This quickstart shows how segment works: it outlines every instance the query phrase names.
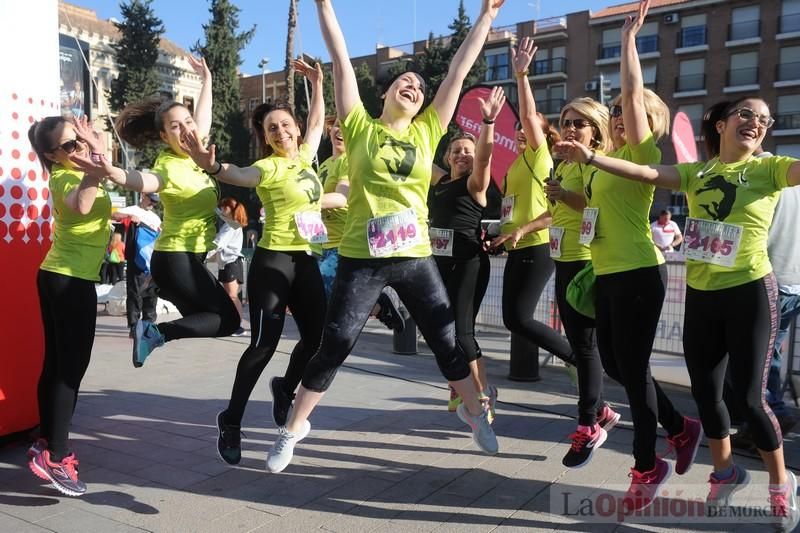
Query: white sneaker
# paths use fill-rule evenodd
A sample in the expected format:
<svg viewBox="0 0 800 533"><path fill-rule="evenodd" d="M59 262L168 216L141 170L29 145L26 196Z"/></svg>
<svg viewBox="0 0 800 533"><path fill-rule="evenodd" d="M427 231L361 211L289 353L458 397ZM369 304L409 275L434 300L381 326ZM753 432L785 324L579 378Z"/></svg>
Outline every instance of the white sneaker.
<svg viewBox="0 0 800 533"><path fill-rule="evenodd" d="M797 480L795 476L792 472L787 470L788 486L785 492L777 492L773 489L769 489L772 511L777 519L777 530L783 532L789 532L794 531L800 521L800 511L797 500Z"/></svg>
<svg viewBox="0 0 800 533"><path fill-rule="evenodd" d="M266 470L273 473L277 473L283 471L291 462L295 445L309 434L311 427L310 423L306 420L300 432L297 434L290 433L285 426L279 427L279 436L268 453L266 461Z"/></svg>
<svg viewBox="0 0 800 533"><path fill-rule="evenodd" d="M469 425L472 430L473 442L484 452L491 455L497 454L499 450L497 439L488 419L488 411L482 411L481 415L475 416L471 415L466 406L462 402L457 409L457 413L460 419L465 423Z"/></svg>

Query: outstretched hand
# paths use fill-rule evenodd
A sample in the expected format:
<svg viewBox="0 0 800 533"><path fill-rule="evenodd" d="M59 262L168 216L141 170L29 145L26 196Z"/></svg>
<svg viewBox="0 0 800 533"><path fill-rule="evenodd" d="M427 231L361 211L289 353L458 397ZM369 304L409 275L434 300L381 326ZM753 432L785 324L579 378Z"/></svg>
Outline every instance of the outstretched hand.
<svg viewBox="0 0 800 533"><path fill-rule="evenodd" d="M205 80L211 78L211 73L204 58L202 57L198 59L193 56L189 55L187 58L194 71Z"/></svg>
<svg viewBox="0 0 800 533"><path fill-rule="evenodd" d="M638 14L635 16L627 16L624 24L622 28L622 36L636 36L642 27L650 5L650 0L640 0L638 8Z"/></svg>
<svg viewBox="0 0 800 533"><path fill-rule="evenodd" d="M322 83L323 79L323 73L321 65L316 61L313 67L307 63L302 59L299 58L292 61L293 66L296 71L308 79L311 83Z"/></svg>
<svg viewBox="0 0 800 533"><path fill-rule="evenodd" d="M507 233L501 234L493 239L490 244L489 247L490 250L495 250L499 248L504 245L508 241L510 241L511 248L514 249L521 238L524 237L524 233L522 232L521 228L517 228L511 233Z"/></svg>
<svg viewBox="0 0 800 533"><path fill-rule="evenodd" d="M499 86L494 86L487 100L479 97L480 108L482 116L485 120L495 121L505 103L506 99L503 88Z"/></svg>
<svg viewBox="0 0 800 533"><path fill-rule="evenodd" d="M215 150L215 145L211 145L206 149L196 130L189 130L181 123L180 146L192 159L197 165L201 167L204 171L209 172L215 170L216 163Z"/></svg>
<svg viewBox="0 0 800 533"><path fill-rule="evenodd" d="M77 137L89 147L91 153L105 155L106 153L106 146L103 138L93 127L89 122L88 118L84 115L83 117L79 118L72 117L71 121Z"/></svg>
<svg viewBox="0 0 800 533"><path fill-rule="evenodd" d="M554 149L555 157L561 159L572 162L587 163L592 155L592 150L577 141L571 140L573 141L561 141L555 144Z"/></svg>
<svg viewBox="0 0 800 533"><path fill-rule="evenodd" d="M515 72L523 72L527 70L534 56L538 49L532 38L526 36L519 43L516 50L512 47L511 51L512 55L512 63Z"/></svg>

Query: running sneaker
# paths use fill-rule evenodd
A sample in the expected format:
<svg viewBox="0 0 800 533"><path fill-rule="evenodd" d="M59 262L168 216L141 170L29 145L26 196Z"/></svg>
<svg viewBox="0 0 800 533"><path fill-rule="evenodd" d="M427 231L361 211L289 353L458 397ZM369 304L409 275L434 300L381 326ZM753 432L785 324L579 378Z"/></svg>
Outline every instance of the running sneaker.
<svg viewBox="0 0 800 533"><path fill-rule="evenodd" d="M286 393L283 386L285 379L277 376L270 381L270 390L272 397L272 418L277 427L285 426L295 395Z"/></svg>
<svg viewBox="0 0 800 533"><path fill-rule="evenodd" d="M86 485L78 479L78 474L77 467L79 463L74 454L71 454L65 457L59 462L52 462L50 459L50 454L49 450L44 450L29 461L29 467L34 474L43 479L50 481L57 490L63 494L69 496L82 496L86 491Z"/></svg>
<svg viewBox="0 0 800 533"><path fill-rule="evenodd" d="M773 489L769 488L769 500L773 515L776 519L776 525L779 531L788 532L794 531L800 521L800 508L798 508L797 495L797 480L795 476L792 472L787 470L787 475L788 479L785 488Z"/></svg>
<svg viewBox="0 0 800 533"><path fill-rule="evenodd" d="M679 434L672 437L666 437L669 445L663 457L670 456L674 450L676 456L675 471L678 475L682 475L688 472L692 465L696 456L702 436L702 429L700 420L684 416L684 430Z"/></svg>
<svg viewBox="0 0 800 533"><path fill-rule="evenodd" d="M225 410L219 412L216 419L218 432L217 447L218 456L226 463L232 465L238 464L241 459L241 429L239 425L235 425L225 424L224 417Z"/></svg>
<svg viewBox="0 0 800 533"><path fill-rule="evenodd" d="M748 471L734 463L734 472L728 479L719 479L716 474L712 472L709 477L710 490L706 500L706 506L717 508L730 506L730 500L733 494L745 488L749 483L751 478Z"/></svg>
<svg viewBox="0 0 800 533"><path fill-rule="evenodd" d="M389 296L382 292L377 301L380 308L376 316L386 327L399 333L403 332L405 327L405 321L404 316Z"/></svg>
<svg viewBox="0 0 800 533"><path fill-rule="evenodd" d="M451 386L449 386L450 393L450 397L448 403L448 412L455 412L460 404L462 403L462 399L455 389Z"/></svg>
<svg viewBox="0 0 800 533"><path fill-rule="evenodd" d="M607 432L596 423L594 432L590 427L579 425L576 431L568 436L572 441L572 445L562 460L562 464L569 468L580 468L586 465L590 462L595 450L601 446L607 440Z"/></svg>
<svg viewBox="0 0 800 533"><path fill-rule="evenodd" d="M484 452L491 455L497 454L499 450L497 439L488 419L488 413L482 411L480 415L475 416L470 414L466 406L463 403L457 407L457 414L462 421L470 426L474 443Z"/></svg>
<svg viewBox="0 0 800 533"><path fill-rule="evenodd" d="M138 368L142 366L147 357L151 354L154 349L163 345L165 341L164 337L159 331L155 324L146 320L140 320L136 325L133 343L132 361L134 367Z"/></svg>
<svg viewBox="0 0 800 533"><path fill-rule="evenodd" d="M235 332L231 334L231 336L238 337L245 336L247 332L246 331L243 327L240 326Z"/></svg>
<svg viewBox="0 0 800 533"><path fill-rule="evenodd" d="M310 423L306 419L300 432L296 434L289 432L285 426L279 427L279 436L268 453L266 461L266 470L273 473L277 473L283 471L291 462L296 444L305 438L309 434L311 427Z"/></svg>
<svg viewBox="0 0 800 533"><path fill-rule="evenodd" d="M662 459L657 457L655 466L652 470L644 472L640 472L632 468L629 475L632 479L631 484L623 500L623 510L628 514L643 510L650 506L658 495L658 491L671 475L671 468L670 464Z"/></svg>
<svg viewBox="0 0 800 533"><path fill-rule="evenodd" d="M614 428L621 418L621 415L613 410L608 404L604 404L598 412L596 418L597 424L607 432Z"/></svg>
<svg viewBox="0 0 800 533"><path fill-rule="evenodd" d="M35 440L27 450L27 456L30 458L37 456L48 448L48 443L46 439L42 437Z"/></svg>

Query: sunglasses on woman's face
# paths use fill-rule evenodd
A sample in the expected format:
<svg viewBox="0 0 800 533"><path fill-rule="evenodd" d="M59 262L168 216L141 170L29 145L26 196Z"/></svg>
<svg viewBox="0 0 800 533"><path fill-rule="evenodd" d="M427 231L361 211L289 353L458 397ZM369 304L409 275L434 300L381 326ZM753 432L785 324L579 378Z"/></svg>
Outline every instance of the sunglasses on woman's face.
<svg viewBox="0 0 800 533"><path fill-rule="evenodd" d="M622 116L622 107L619 105L614 105L609 108L610 114L610 116L616 118Z"/></svg>
<svg viewBox="0 0 800 533"><path fill-rule="evenodd" d="M76 139L72 139L61 144L52 149L51 152L55 152L59 149L63 150L66 154L70 154L76 151L78 147L78 142Z"/></svg>
<svg viewBox="0 0 800 533"><path fill-rule="evenodd" d="M754 110L743 107L734 110L729 113L727 117L733 116L734 114L744 121L748 122L756 118L760 125L768 129L774 124L775 119L768 115L759 115Z"/></svg>
<svg viewBox="0 0 800 533"><path fill-rule="evenodd" d="M594 125L591 121L581 118L576 119L566 119L562 121L561 126L562 129L567 129L573 126L577 129L581 129Z"/></svg>

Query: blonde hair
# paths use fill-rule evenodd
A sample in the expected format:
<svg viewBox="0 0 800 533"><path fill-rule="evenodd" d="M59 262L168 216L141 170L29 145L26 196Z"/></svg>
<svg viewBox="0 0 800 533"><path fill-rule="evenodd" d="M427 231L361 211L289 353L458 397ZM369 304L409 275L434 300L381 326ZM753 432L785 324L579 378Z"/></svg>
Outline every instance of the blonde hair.
<svg viewBox="0 0 800 533"><path fill-rule="evenodd" d="M645 87L643 97L645 109L650 123L650 128L653 134L654 139L656 142L662 137L669 133L670 123L670 111L668 107L660 97L656 93ZM618 105L622 95L618 95L611 103L611 105ZM609 134L613 127L609 120Z"/></svg>
<svg viewBox="0 0 800 533"><path fill-rule="evenodd" d="M593 123L594 127L593 142L591 148L595 148L603 152L609 152L612 148L611 138L609 134L609 110L604 106L592 98L586 97L582 97L574 99L562 108L559 120L559 124L563 123L564 117L569 110L572 110L579 114L586 119Z"/></svg>

